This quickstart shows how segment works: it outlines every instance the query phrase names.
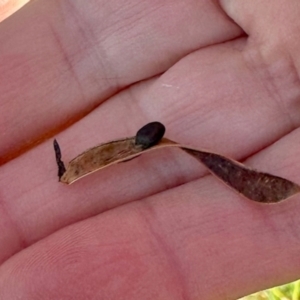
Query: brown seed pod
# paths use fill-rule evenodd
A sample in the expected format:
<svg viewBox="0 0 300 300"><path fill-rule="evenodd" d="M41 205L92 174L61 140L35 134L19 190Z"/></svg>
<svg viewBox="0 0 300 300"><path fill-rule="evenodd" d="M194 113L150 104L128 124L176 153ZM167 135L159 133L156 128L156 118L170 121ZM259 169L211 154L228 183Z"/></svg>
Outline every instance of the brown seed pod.
<svg viewBox="0 0 300 300"><path fill-rule="evenodd" d="M173 147L175 143L162 138L166 128L160 122L153 122L144 126L138 131L136 136L105 143L87 150L70 161L66 169L61 159L61 154L59 146L56 140L54 140L54 146L58 170L59 181L68 184L70 184L87 175L110 165L130 160L151 149L155 149L173 145Z"/></svg>
<svg viewBox="0 0 300 300"><path fill-rule="evenodd" d="M221 155L209 152L196 150L183 147L182 149L197 159L207 167L211 173L218 177L220 180L228 186L249 199L259 202L267 203L278 202L288 198L299 192L300 192L300 187L296 184L286 179L266 173L261 172L251 169L240 163L231 159L225 157Z"/></svg>
<svg viewBox="0 0 300 300"><path fill-rule="evenodd" d="M58 171L59 181L70 184L87 175L108 166L133 159L143 153L154 150L166 147L177 147L183 150L206 166L210 172L218 178L229 187L251 200L264 203L272 203L284 200L300 192L300 187L295 183L283 178L251 169L238 162L218 154L181 145L171 140L162 137L165 131L164 127L161 123L153 122L146 125L139 130L136 136L106 143L87 150L69 162L66 169L61 159L61 154L59 146L56 140L54 140L54 146Z"/></svg>

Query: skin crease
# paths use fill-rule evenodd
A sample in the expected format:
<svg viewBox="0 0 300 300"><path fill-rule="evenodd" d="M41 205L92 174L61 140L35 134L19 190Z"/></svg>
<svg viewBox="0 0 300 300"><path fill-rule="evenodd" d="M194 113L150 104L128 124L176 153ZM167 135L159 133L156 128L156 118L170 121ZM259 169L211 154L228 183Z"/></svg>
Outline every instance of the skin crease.
<svg viewBox="0 0 300 300"><path fill-rule="evenodd" d="M89 176L71 186L57 183L57 170L52 145L55 136L60 144L63 160L68 161L86 149L103 142L132 135L147 122L160 121L166 126L166 137L199 148L206 148L245 162L250 166L300 183L300 142L299 25L300 6L297 0L273 0L271 6L267 1L249 0L244 1L170 0L139 1L50 1L32 1L0 24L0 155L2 163L0 173L0 299L220 299L235 299L249 293L300 278L299 195L276 205L264 205L246 200L225 187L192 158L178 150L160 150Z"/></svg>

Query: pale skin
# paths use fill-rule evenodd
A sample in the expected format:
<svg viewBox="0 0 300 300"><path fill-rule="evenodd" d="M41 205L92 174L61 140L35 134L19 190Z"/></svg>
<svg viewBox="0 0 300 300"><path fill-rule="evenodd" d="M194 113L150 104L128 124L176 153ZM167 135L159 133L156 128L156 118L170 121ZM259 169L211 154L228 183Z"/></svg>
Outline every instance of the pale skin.
<svg viewBox="0 0 300 300"><path fill-rule="evenodd" d="M64 161L68 161L89 147L110 140L134 135L139 128L150 121L161 121L167 128L165 136L197 148L206 148L244 162L250 166L300 183L300 118L299 49L300 4L297 0L249 1L167 1L113 0L104 1L34 1L0 24L0 161L0 299L103 299L235 299L255 291L300 278L300 245L299 196L275 205L264 205L247 200L227 188L192 158L179 150L161 150L93 174L69 186L59 183L52 144L54 137L60 142Z"/></svg>

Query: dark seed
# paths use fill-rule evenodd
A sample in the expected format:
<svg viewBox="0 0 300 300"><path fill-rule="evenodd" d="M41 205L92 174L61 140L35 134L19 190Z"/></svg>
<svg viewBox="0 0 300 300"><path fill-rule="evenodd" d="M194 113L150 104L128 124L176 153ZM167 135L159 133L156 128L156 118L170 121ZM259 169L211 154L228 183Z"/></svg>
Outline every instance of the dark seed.
<svg viewBox="0 0 300 300"><path fill-rule="evenodd" d="M140 145L145 149L149 148L157 144L162 138L165 132L165 126L159 122L151 122L142 127L137 133L136 135L135 142L136 145Z"/></svg>

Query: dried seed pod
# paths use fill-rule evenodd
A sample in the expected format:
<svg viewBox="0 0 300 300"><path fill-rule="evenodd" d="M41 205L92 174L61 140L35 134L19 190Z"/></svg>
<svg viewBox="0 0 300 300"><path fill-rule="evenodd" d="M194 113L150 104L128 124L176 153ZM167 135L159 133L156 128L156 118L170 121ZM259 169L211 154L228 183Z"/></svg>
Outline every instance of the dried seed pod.
<svg viewBox="0 0 300 300"><path fill-rule="evenodd" d="M61 159L61 154L59 146L56 140L54 140L54 146L58 171L59 180L64 183L70 184L83 177L100 169L116 163L128 161L140 155L140 154L148 149L152 149L156 144L158 148L169 146L173 146L177 143L175 143L166 139L162 140L165 130L164 125L158 122L151 122L141 128L137 133L135 137L128 138L110 142L89 149L70 161L66 169Z"/></svg>
<svg viewBox="0 0 300 300"><path fill-rule="evenodd" d="M165 130L165 126L159 122L151 122L142 127L137 133L136 135L135 142L136 145L141 145L143 149L146 149L151 147L158 143L162 138L164 136Z"/></svg>
<svg viewBox="0 0 300 300"><path fill-rule="evenodd" d="M286 179L266 173L261 172L251 169L236 161L227 158L221 155L204 151L195 150L183 147L182 149L204 164L212 174L216 175L225 184L251 200L258 201L256 202L271 203L278 202L288 198L299 192L300 192L300 187L296 184Z"/></svg>
<svg viewBox="0 0 300 300"><path fill-rule="evenodd" d="M69 162L66 169L61 159L61 154L59 146L56 140L54 140L54 146L58 171L58 175L61 182L70 184L85 176L98 170L120 162L128 161L138 156L143 153L165 147L179 147L205 165L212 174L216 176L229 187L251 200L263 203L272 203L284 200L300 192L300 187L295 183L283 178L251 169L238 162L218 154L181 145L171 140L162 137L165 131L164 126L158 122L152 122L141 128L137 133L136 137L132 137L103 144L90 149L84 152Z"/></svg>

